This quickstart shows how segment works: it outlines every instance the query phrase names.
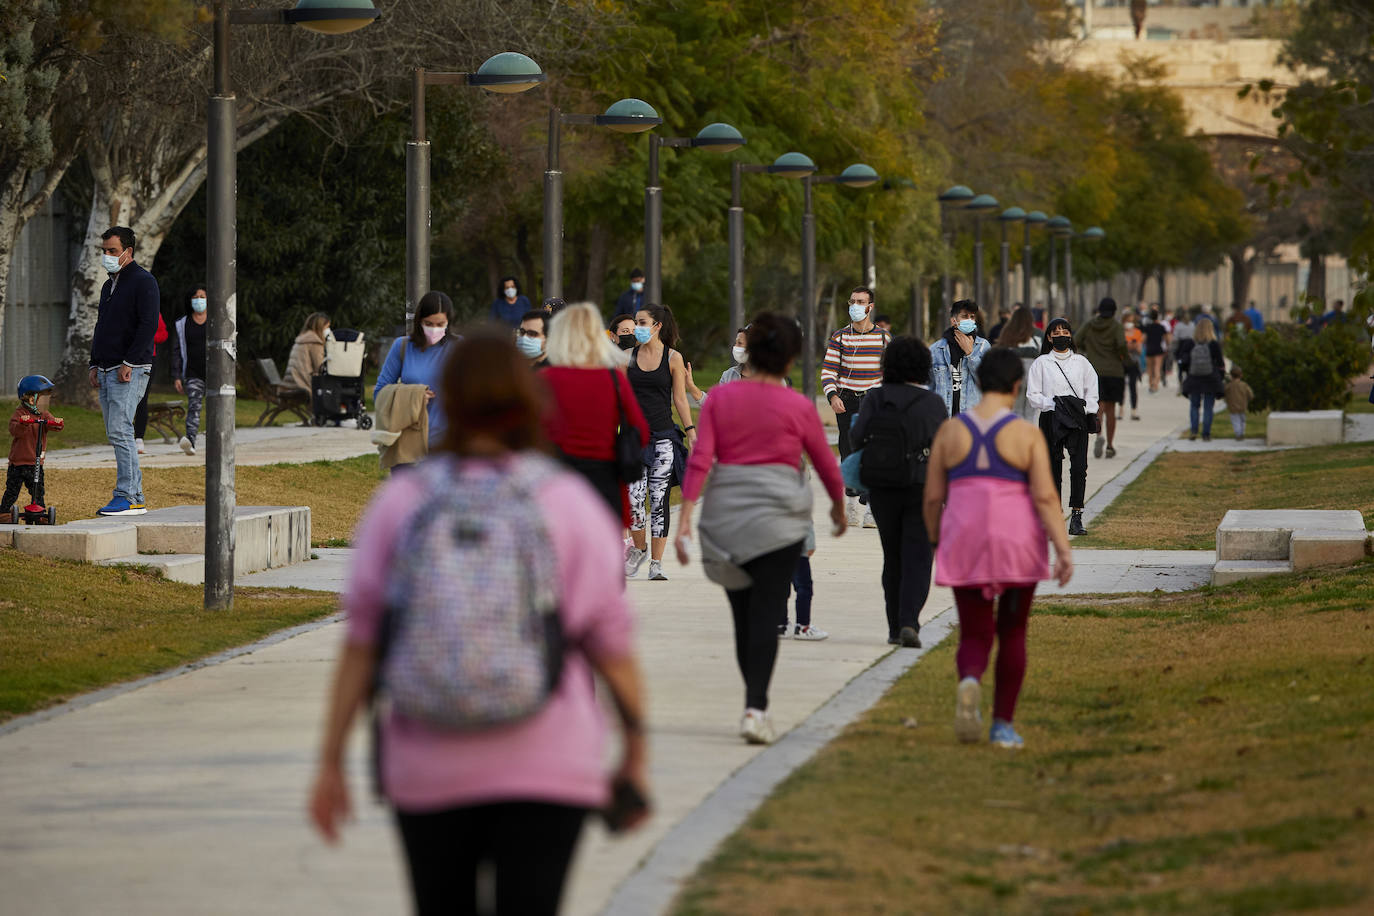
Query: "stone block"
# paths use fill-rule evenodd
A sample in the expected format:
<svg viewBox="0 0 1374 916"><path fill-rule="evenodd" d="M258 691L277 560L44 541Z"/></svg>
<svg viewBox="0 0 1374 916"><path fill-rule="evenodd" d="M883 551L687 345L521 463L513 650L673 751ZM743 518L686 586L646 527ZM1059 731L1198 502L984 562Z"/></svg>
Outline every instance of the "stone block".
<svg viewBox="0 0 1374 916"><path fill-rule="evenodd" d="M31 554L90 563L138 553L138 529L127 523L119 525L95 526L62 525L50 526L28 526L13 535L15 549Z"/></svg>
<svg viewBox="0 0 1374 916"><path fill-rule="evenodd" d="M1271 575L1288 573L1293 571L1287 562L1267 560L1231 560L1217 562L1212 571L1212 584L1217 586L1231 584L1247 579Z"/></svg>
<svg viewBox="0 0 1374 916"><path fill-rule="evenodd" d="M13 547L15 532L23 528L23 525L5 524L0 524L0 548L8 548Z"/></svg>
<svg viewBox="0 0 1374 916"><path fill-rule="evenodd" d="M308 507L280 507L238 506L235 511L235 575L302 562L310 557L310 512ZM71 524L92 529L104 529L116 522L135 525L138 531L137 550L125 553L162 554L200 554L204 551L205 533L205 506L175 506L150 511L142 516L117 519L88 519Z"/></svg>
<svg viewBox="0 0 1374 916"><path fill-rule="evenodd" d="M1365 555L1367 534L1363 531L1308 529L1300 529L1293 532L1290 541L1290 564L1295 571L1324 566L1353 565L1361 562Z"/></svg>
<svg viewBox="0 0 1374 916"><path fill-rule="evenodd" d="M1229 510L1218 527L1216 539L1218 561L1243 560L1290 560L1290 540L1294 531L1303 530L1342 531L1363 537L1365 532L1362 514L1357 510Z"/></svg>
<svg viewBox="0 0 1374 916"><path fill-rule="evenodd" d="M202 584L204 580L204 558L202 554L143 554L113 558L100 561L100 565L115 566L140 566L145 567L169 580L191 584Z"/></svg>
<svg viewBox="0 0 1374 916"><path fill-rule="evenodd" d="M1344 441L1344 412L1339 410L1298 412L1272 412L1268 415L1266 441L1268 445L1285 445L1308 446L1335 444Z"/></svg>

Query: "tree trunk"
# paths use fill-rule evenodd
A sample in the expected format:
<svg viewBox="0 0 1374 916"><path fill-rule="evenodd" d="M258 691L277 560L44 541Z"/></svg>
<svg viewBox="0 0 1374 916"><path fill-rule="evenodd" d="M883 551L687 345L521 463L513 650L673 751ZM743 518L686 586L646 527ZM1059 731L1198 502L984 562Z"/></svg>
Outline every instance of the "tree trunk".
<svg viewBox="0 0 1374 916"><path fill-rule="evenodd" d="M1325 253L1315 253L1308 256L1309 268L1309 275L1306 290L1307 297L1319 313L1327 311L1325 306L1327 293L1326 284Z"/></svg>
<svg viewBox="0 0 1374 916"><path fill-rule="evenodd" d="M585 289L585 299L597 306L599 312L604 308L605 285L608 259L609 231L604 222L594 222L591 226L589 232L587 258L587 273Z"/></svg>
<svg viewBox="0 0 1374 916"><path fill-rule="evenodd" d="M1232 301L1240 304L1243 310L1249 303L1249 291L1256 261L1259 256L1258 251L1252 256L1247 256L1247 249L1244 245L1230 249L1228 254L1232 267L1231 287Z"/></svg>
<svg viewBox="0 0 1374 916"><path fill-rule="evenodd" d="M1160 268L1157 272L1157 276L1159 297L1158 298L1161 315L1167 306L1166 295L1166 276L1164 268Z"/></svg>
<svg viewBox="0 0 1374 916"><path fill-rule="evenodd" d="M1146 289L1150 275L1148 271L1142 270L1139 275L1136 287L1136 300L1143 302L1146 298Z"/></svg>

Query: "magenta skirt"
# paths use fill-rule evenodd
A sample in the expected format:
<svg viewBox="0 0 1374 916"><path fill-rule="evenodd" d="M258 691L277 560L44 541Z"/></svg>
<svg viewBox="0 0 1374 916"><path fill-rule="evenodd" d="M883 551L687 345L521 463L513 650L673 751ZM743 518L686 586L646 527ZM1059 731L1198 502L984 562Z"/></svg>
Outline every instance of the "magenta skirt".
<svg viewBox="0 0 1374 916"><path fill-rule="evenodd" d="M941 521L936 562L936 585L951 587L982 587L985 595L991 598L1010 588L1031 585L1049 578L1048 537L1036 512L1027 484L993 477L966 477L951 481Z"/></svg>

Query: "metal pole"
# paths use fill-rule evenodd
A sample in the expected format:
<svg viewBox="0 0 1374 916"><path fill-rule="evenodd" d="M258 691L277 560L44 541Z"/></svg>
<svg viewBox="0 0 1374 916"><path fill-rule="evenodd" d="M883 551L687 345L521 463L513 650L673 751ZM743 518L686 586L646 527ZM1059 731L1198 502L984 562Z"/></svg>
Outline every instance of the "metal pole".
<svg viewBox="0 0 1374 916"><path fill-rule="evenodd" d="M1083 315L1082 303L1074 301L1072 282L1072 268L1071 237L1066 236L1064 246L1064 277L1066 314L1071 314L1082 321Z"/></svg>
<svg viewBox="0 0 1374 916"><path fill-rule="evenodd" d="M865 228L865 236L863 252L863 284L875 292L877 287L876 274L876 254L874 220L867 220Z"/></svg>
<svg viewBox="0 0 1374 916"><path fill-rule="evenodd" d="M952 259L953 233L945 208L941 204L941 227L944 238L945 248L944 266L942 276L942 309L948 310L952 302L953 290L952 279L950 271L950 263Z"/></svg>
<svg viewBox="0 0 1374 916"><path fill-rule="evenodd" d="M1007 235L1007 225L1004 221L1001 225L999 296L999 309L1008 311L1009 303L1009 266L1010 250Z"/></svg>
<svg viewBox="0 0 1374 916"><path fill-rule="evenodd" d="M1032 295L1032 275L1031 271L1032 255L1030 236L1030 223L1026 222L1024 229L1024 241L1022 263L1023 304L1027 308L1033 308Z"/></svg>
<svg viewBox="0 0 1374 916"><path fill-rule="evenodd" d="M986 307L983 285L984 276L983 265L983 255L984 247L982 233L982 216L975 216L975 225L974 264L973 298L980 308Z"/></svg>
<svg viewBox="0 0 1374 916"><path fill-rule="evenodd" d="M1056 278L1056 256L1055 235L1049 234L1049 266L1047 282L1046 309L1046 323L1054 316L1054 289Z"/></svg>
<svg viewBox="0 0 1374 916"><path fill-rule="evenodd" d="M644 303L662 305L661 282L662 190L659 184L659 158L660 138L651 132L649 139L648 181L645 188L644 268L646 275Z"/></svg>
<svg viewBox="0 0 1374 916"><path fill-rule="evenodd" d="M207 278L208 288L205 527L204 562L204 605L207 610L232 609L235 541L234 522L235 509L236 303L236 101L229 84L229 19L225 0L216 0L214 34L214 93L208 103L207 136Z"/></svg>
<svg viewBox="0 0 1374 916"><path fill-rule="evenodd" d="M732 190L731 205L728 210L729 263L729 301L730 323L728 330L733 339L734 330L744 325L744 292L743 269L744 239L744 214L741 195L742 165L739 161L732 163Z"/></svg>
<svg viewBox="0 0 1374 916"><path fill-rule="evenodd" d="M425 98L425 77L423 68L415 68L413 76L412 120L412 138L406 146L406 281L405 326L407 335L411 333L419 300L429 289L430 245L430 161L431 147L426 135Z"/></svg>
<svg viewBox="0 0 1374 916"><path fill-rule="evenodd" d="M562 173L559 169L559 150L561 115L557 107L551 106L549 112L547 161L544 177L544 214L543 238L544 298L562 297L562 255L561 246L563 231L562 200Z"/></svg>
<svg viewBox="0 0 1374 916"><path fill-rule="evenodd" d="M802 292L803 338L803 393L810 400L814 401L816 390L816 288L815 265L815 228L812 204L812 187L811 176L803 177L804 209L802 223Z"/></svg>

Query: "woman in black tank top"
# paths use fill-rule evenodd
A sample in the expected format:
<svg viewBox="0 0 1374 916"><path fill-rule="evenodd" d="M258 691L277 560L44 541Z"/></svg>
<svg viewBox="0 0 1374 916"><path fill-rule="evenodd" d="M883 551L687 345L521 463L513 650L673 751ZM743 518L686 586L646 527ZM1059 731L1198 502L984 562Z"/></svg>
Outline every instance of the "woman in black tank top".
<svg viewBox="0 0 1374 916"><path fill-rule="evenodd" d="M695 443L696 435L686 391L686 365L680 353L673 348L677 340L676 325L670 310L659 305L647 305L635 315L637 347L632 351L627 371L629 382L651 430L643 477L629 485L631 516L630 531L634 546L627 551L625 574L630 579L636 575L647 557L650 561L649 580L665 581L660 562L667 544L669 494L676 475L679 481L685 464L686 452ZM681 431L673 424L673 407L682 423Z"/></svg>

